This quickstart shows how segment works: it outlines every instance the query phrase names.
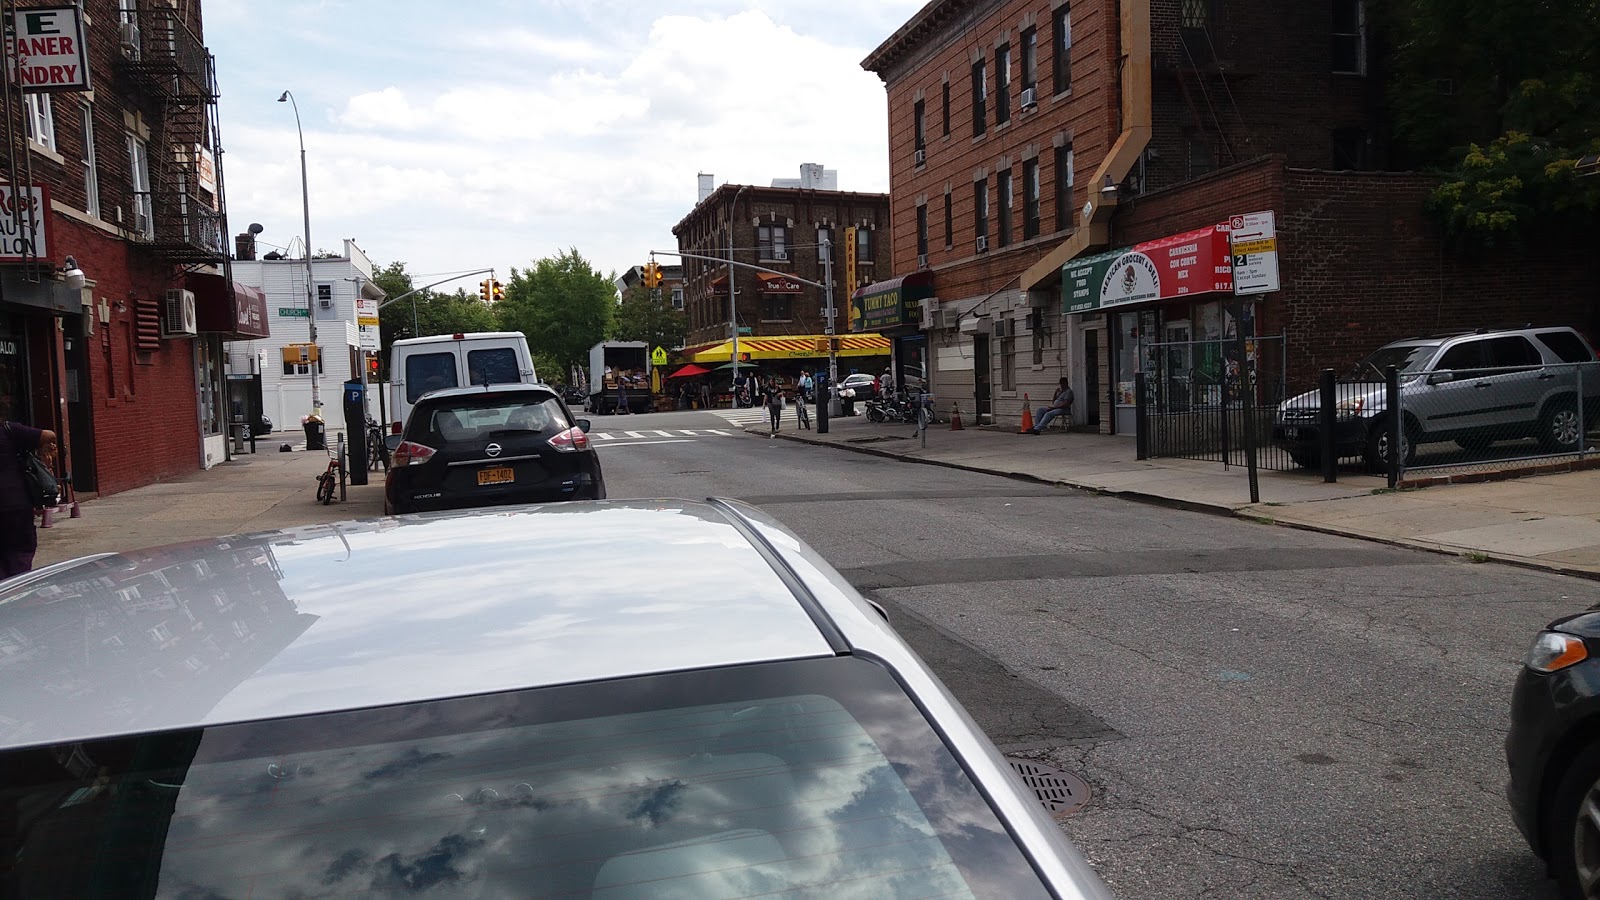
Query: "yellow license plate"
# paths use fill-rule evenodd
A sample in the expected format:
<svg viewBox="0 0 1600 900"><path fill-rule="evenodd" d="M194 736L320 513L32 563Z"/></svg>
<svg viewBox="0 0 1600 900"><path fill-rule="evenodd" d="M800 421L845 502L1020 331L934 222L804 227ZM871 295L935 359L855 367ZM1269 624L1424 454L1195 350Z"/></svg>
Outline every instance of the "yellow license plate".
<svg viewBox="0 0 1600 900"><path fill-rule="evenodd" d="M477 484L482 485L502 484L514 482L514 470L509 467L492 467L477 471Z"/></svg>

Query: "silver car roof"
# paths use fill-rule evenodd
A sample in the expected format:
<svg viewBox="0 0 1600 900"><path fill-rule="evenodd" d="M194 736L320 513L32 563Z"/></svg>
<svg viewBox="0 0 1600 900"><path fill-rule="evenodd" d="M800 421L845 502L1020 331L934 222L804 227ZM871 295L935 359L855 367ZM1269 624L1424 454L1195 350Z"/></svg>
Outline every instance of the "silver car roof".
<svg viewBox="0 0 1600 900"><path fill-rule="evenodd" d="M679 500L561 504L337 523L97 557L55 566L0 585L0 748L316 713L682 669L831 655L839 649L821 630L743 519L723 506Z"/></svg>

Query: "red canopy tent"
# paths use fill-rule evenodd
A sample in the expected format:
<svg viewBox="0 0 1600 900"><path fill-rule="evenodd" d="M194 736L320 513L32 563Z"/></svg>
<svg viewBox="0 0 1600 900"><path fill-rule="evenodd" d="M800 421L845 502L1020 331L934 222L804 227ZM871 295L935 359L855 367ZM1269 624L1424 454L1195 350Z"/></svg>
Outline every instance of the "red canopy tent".
<svg viewBox="0 0 1600 900"><path fill-rule="evenodd" d="M683 367L667 376L669 378L686 377L698 375L708 374L710 370L696 364L691 363Z"/></svg>

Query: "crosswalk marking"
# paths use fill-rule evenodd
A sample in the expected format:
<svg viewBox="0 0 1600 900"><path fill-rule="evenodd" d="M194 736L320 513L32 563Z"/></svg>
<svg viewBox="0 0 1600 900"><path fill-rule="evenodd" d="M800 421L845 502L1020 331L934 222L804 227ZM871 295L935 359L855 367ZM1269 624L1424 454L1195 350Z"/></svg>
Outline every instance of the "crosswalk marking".
<svg viewBox="0 0 1600 900"><path fill-rule="evenodd" d="M637 431L625 431L624 434L628 437L638 439L642 439L647 436Z"/></svg>
<svg viewBox="0 0 1600 900"><path fill-rule="evenodd" d="M652 429L644 432L634 431L625 431L620 435L604 432L594 432L587 435L592 439L600 441L623 441L629 443L656 443L683 442L679 436L690 437L697 437L706 435L733 436L732 432L720 429L701 429L697 430L679 429L675 431ZM645 440L654 436L673 440Z"/></svg>
<svg viewBox="0 0 1600 900"><path fill-rule="evenodd" d="M614 436L608 433L596 433L589 436L601 440L614 440Z"/></svg>
<svg viewBox="0 0 1600 900"><path fill-rule="evenodd" d="M722 436L730 436L730 433L728 432L716 429L707 429L708 434L714 434Z"/></svg>

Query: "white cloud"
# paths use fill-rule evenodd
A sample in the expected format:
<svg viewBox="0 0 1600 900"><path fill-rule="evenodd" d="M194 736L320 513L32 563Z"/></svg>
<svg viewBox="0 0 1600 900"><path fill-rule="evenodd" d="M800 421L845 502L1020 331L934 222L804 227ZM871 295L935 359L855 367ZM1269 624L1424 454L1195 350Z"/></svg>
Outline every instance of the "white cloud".
<svg viewBox="0 0 1600 900"><path fill-rule="evenodd" d="M359 51L346 61L316 50L312 81L300 96L310 176L313 241L320 249L352 236L378 261L405 260L414 273L517 266L573 245L603 270L626 268L675 245L669 229L693 207L698 171L715 172L719 181L758 183L796 175L802 162L819 162L838 170L842 190L887 190L886 119L883 86L858 61L918 7L912 0L873 4L870 32L839 35L856 11L842 3L798 11L710 10L711 2L679 3L681 14L639 16L640 2L592 4L545 3L536 29L520 4L506 4L503 17L471 19L471 28L395 11L375 26L347 4L326 4L317 13L331 25L369 29ZM273 27L253 28L244 9L232 6L207 35L222 68L224 142L230 214L236 231L251 220L268 226L263 239L283 244L300 231L297 147L292 118L262 100L278 82L303 83L295 56L270 52ZM231 106L233 84L244 84L246 101Z"/></svg>

